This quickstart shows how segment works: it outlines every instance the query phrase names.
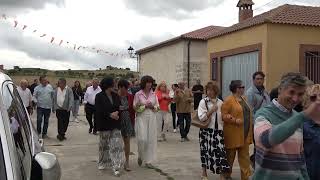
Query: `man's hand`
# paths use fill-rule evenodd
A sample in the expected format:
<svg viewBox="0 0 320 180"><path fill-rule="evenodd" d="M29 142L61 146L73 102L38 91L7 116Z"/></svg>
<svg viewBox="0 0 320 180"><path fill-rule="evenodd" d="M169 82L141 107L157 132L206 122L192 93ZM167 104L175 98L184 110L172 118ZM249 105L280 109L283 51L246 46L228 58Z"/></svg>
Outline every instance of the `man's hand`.
<svg viewBox="0 0 320 180"><path fill-rule="evenodd" d="M308 108L304 110L305 115L309 118L313 120L315 123L320 124L320 99L317 99L316 101L311 104Z"/></svg>
<svg viewBox="0 0 320 180"><path fill-rule="evenodd" d="M116 111L112 113L111 113L110 117L115 120L119 120L119 113L120 112Z"/></svg>

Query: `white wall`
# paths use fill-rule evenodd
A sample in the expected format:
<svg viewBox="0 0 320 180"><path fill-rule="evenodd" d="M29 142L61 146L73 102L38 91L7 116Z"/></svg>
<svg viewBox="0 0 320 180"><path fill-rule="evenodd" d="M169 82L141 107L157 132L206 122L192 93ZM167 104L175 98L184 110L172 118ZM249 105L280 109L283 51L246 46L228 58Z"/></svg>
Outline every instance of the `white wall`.
<svg viewBox="0 0 320 180"><path fill-rule="evenodd" d="M181 41L171 45L163 47L157 49L140 55L140 75L150 75L156 79L157 83L164 81L169 84L177 83L181 81L187 82L187 67L188 55L187 51L188 47L188 40L181 40ZM206 84L210 77L209 72L210 72L210 68L207 56L207 42L199 41L192 41L190 45L190 83L192 87L195 84L197 79L201 80L203 85Z"/></svg>

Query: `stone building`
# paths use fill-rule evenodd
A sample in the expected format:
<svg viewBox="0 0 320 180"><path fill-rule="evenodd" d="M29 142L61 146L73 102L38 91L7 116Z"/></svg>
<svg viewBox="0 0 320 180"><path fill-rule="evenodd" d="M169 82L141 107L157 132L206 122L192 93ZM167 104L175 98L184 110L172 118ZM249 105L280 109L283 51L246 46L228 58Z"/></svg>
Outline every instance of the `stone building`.
<svg viewBox="0 0 320 180"><path fill-rule="evenodd" d="M195 84L197 79L200 79L204 84L211 78L207 75L210 73L210 68L207 55L207 38L216 32L222 30L224 27L213 26L209 26L187 33L183 34L179 36L139 50L136 52L139 56L139 71L141 76L146 75L151 75L158 82L164 81L168 84L178 83L182 81L186 83L190 88Z"/></svg>

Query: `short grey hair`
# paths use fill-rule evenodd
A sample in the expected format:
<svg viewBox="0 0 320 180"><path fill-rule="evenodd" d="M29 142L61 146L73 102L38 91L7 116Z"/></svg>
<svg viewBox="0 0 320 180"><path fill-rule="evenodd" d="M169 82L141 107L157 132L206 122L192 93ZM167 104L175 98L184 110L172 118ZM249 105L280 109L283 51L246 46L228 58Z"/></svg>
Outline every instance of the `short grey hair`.
<svg viewBox="0 0 320 180"><path fill-rule="evenodd" d="M300 73L292 72L290 72L282 76L279 88L287 88L287 87L292 85L300 87L306 87L309 80L308 78Z"/></svg>

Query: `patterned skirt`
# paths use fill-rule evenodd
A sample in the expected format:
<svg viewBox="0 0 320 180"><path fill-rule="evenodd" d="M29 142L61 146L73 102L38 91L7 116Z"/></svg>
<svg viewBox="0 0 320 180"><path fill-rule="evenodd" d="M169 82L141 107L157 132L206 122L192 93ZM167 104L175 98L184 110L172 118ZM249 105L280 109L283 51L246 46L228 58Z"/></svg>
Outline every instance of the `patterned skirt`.
<svg viewBox="0 0 320 180"><path fill-rule="evenodd" d="M209 129L200 129L199 135L200 149L202 167L204 167L211 170L214 174L221 174L226 173L230 171L230 167L227 160L226 156L226 152L224 144L223 131L221 130L216 130L208 128Z"/></svg>
<svg viewBox="0 0 320 180"><path fill-rule="evenodd" d="M124 142L123 144L122 136L120 130L114 129L116 130L108 131L102 131L98 134L100 134L99 149L99 155L98 166L101 166L105 168L109 167L113 170L120 170L124 165L125 160L124 151Z"/></svg>
<svg viewBox="0 0 320 180"><path fill-rule="evenodd" d="M121 132L122 136L123 136L127 138L127 137L131 137L135 136L135 131L130 118L130 114L129 111L122 111L120 115L121 123Z"/></svg>

